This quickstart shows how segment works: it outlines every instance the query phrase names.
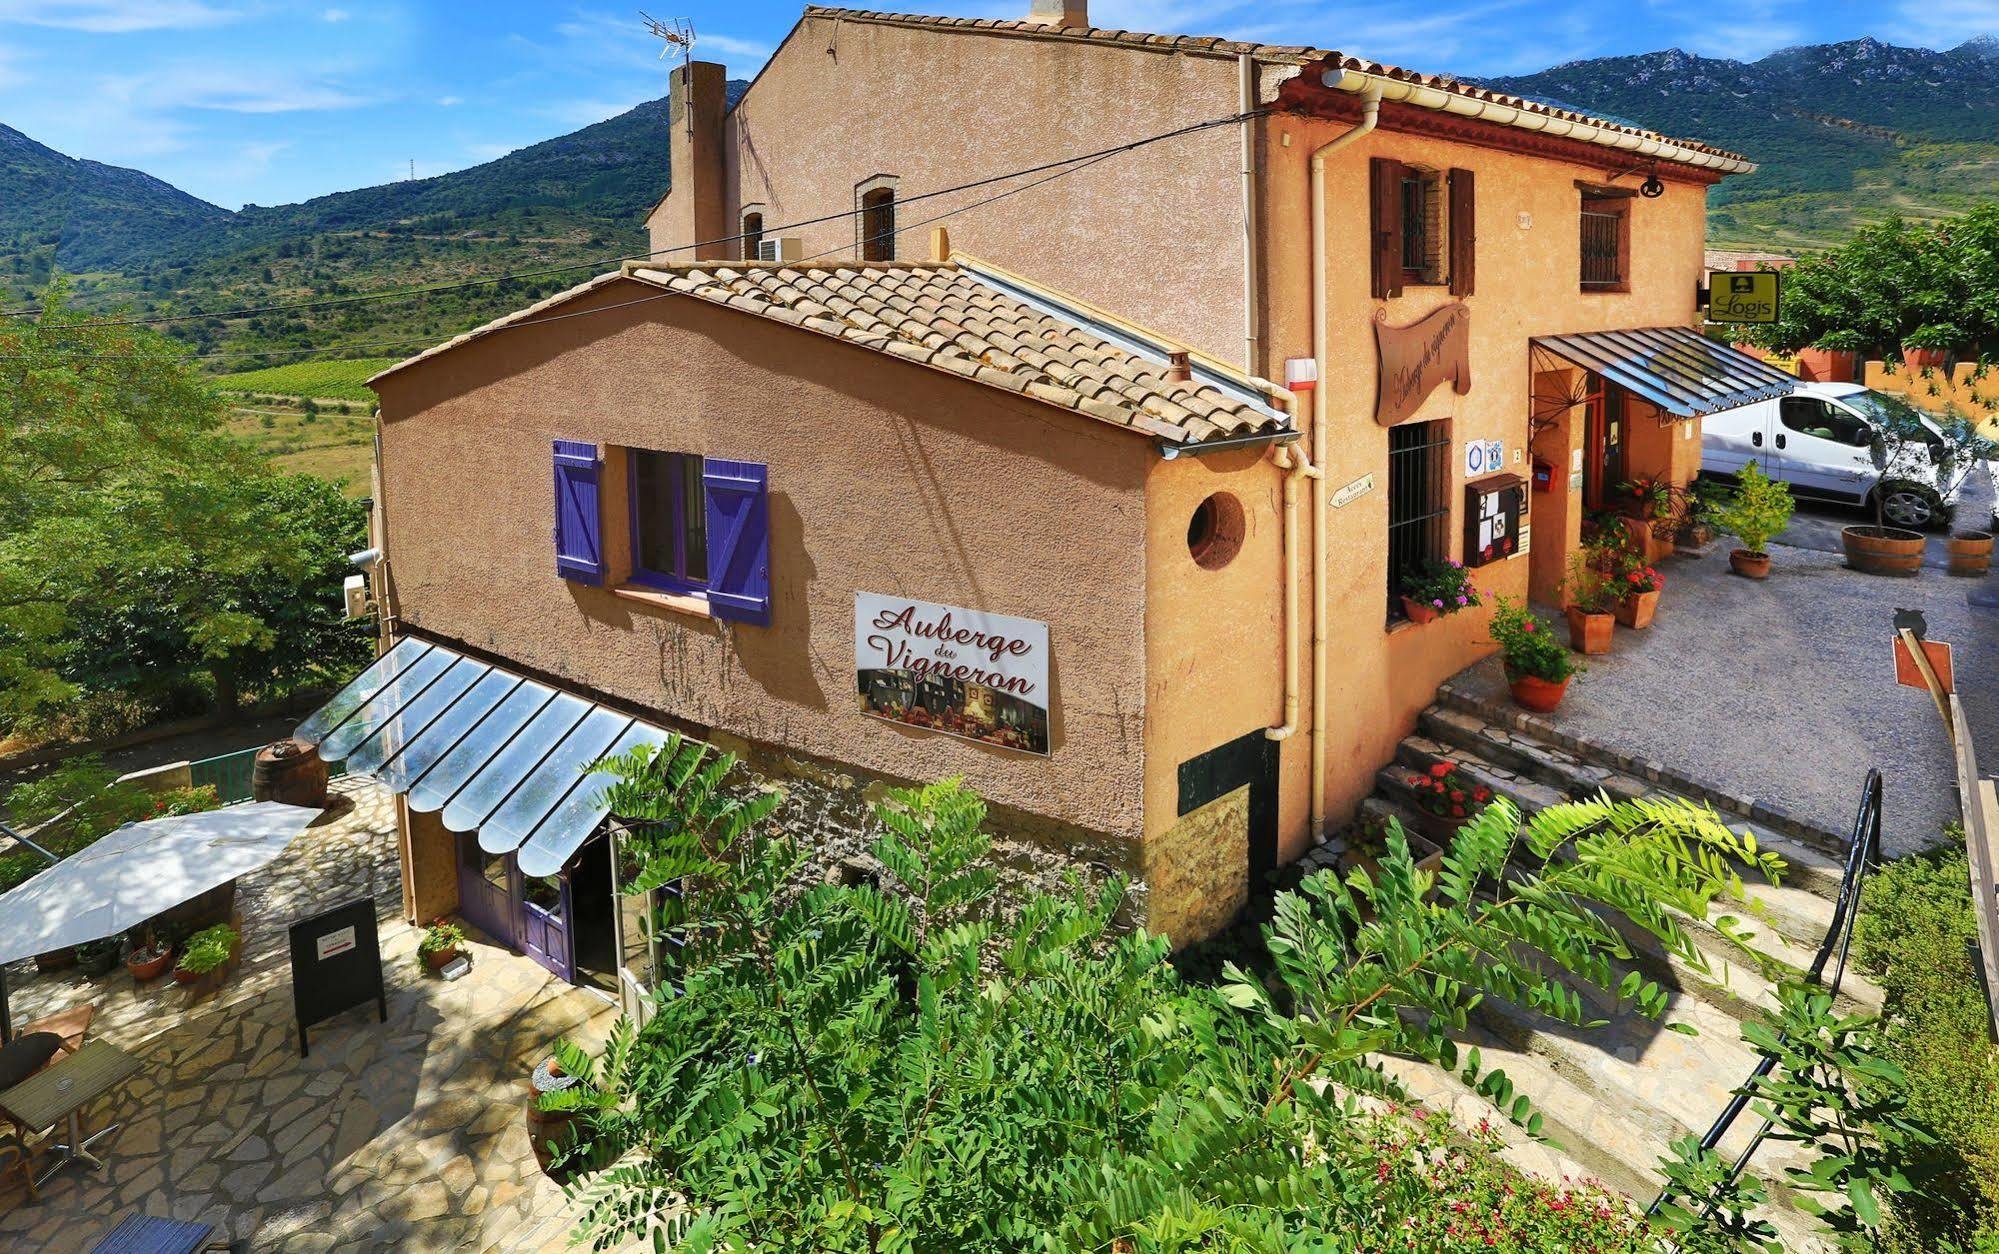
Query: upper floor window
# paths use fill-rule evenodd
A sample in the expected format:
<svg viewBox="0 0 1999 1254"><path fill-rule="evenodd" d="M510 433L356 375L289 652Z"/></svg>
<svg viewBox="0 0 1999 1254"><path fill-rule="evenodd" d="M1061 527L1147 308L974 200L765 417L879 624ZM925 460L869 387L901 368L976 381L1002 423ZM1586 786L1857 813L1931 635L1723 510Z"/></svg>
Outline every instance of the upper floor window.
<svg viewBox="0 0 1999 1254"><path fill-rule="evenodd" d="M1447 286L1453 296L1472 294L1475 254L1474 175L1465 169L1438 170L1406 164L1388 157L1371 160L1372 291L1377 300L1397 296L1409 285Z"/></svg>
<svg viewBox="0 0 1999 1254"><path fill-rule="evenodd" d="M857 251L863 261L891 261L895 259L896 215L896 175L878 175L857 185Z"/></svg>
<svg viewBox="0 0 1999 1254"><path fill-rule="evenodd" d="M1630 211L1634 196L1627 190L1582 186L1580 210L1580 285L1584 291L1625 291L1629 289Z"/></svg>
<svg viewBox="0 0 1999 1254"><path fill-rule="evenodd" d="M634 559L632 581L670 590L697 590L705 587L708 575L703 460L699 455L631 450L631 504Z"/></svg>
<svg viewBox="0 0 1999 1254"><path fill-rule="evenodd" d="M763 234L764 220L761 212L752 212L744 214L741 229L742 259L754 261L759 259Z"/></svg>

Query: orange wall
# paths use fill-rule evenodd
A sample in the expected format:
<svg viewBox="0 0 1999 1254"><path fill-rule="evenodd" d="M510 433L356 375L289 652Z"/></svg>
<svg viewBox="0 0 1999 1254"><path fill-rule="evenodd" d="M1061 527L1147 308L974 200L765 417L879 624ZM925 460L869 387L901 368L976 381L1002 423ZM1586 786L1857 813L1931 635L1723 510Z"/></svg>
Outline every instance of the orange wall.
<svg viewBox="0 0 1999 1254"><path fill-rule="evenodd" d="M1490 652L1483 611L1385 630L1387 432L1373 422L1376 364L1369 273L1368 160L1377 155L1437 168L1470 168L1477 180L1477 291L1470 296L1472 390L1462 397L1441 386L1410 420L1448 419L1453 442L1450 543L1461 545L1464 441L1502 439L1510 472L1529 475L1530 337L1568 332L1692 323L1703 254L1705 186L1669 180L1663 198L1635 201L1630 292L1581 294L1578 282L1579 231L1577 180L1601 182L1620 166L1608 151L1603 166L1586 166L1383 128L1332 155L1325 171L1327 348L1318 386L1328 402L1326 485L1330 492L1372 471L1378 487L1343 508L1329 511L1329 550L1324 568L1330 602L1327 800L1332 823L1351 812L1442 680ZM1339 121L1282 116L1263 122L1263 227L1272 259L1265 282L1269 353L1262 371L1280 379L1284 358L1312 356L1309 166L1311 152L1350 129ZM1406 326L1452 299L1445 289L1413 286L1385 304L1390 323ZM1476 575L1481 591L1520 597L1528 587L1531 556L1488 565ZM1531 518L1534 547L1574 538L1575 513L1553 509L1549 535ZM1286 855L1302 851L1306 833L1286 821Z"/></svg>
<svg viewBox="0 0 1999 1254"><path fill-rule="evenodd" d="M690 298L674 297L476 341L381 382L386 532L398 609L406 623L687 721L905 780L960 774L991 801L1134 842L1140 837L1147 706L1144 567L1147 476L1158 455L1149 441L1083 417ZM550 442L559 437L765 462L770 466L773 620L769 628L727 624L567 582L554 574ZM859 714L854 682L853 595L862 589L1040 619L1050 624L1053 754L1045 759L889 724ZM617 304L658 289L614 281L563 311ZM605 511L614 556L625 548L621 489Z"/></svg>
<svg viewBox="0 0 1999 1254"><path fill-rule="evenodd" d="M1238 112L1237 64L1233 57L1103 47L1069 39L902 27L808 16L795 28L724 124L728 219L738 224L743 205L760 204L767 233L801 236L804 255L854 256L858 230L852 217L780 232L780 225L854 211L857 184L882 174L899 176L899 199L1088 152ZM1140 321L1229 363L1243 360L1243 275L1238 129L1226 126L1152 145L944 220L955 247ZM899 229L1033 181L1026 179L898 206ZM652 218L654 250L682 244L664 207ZM899 235L898 257L926 256L927 226Z"/></svg>

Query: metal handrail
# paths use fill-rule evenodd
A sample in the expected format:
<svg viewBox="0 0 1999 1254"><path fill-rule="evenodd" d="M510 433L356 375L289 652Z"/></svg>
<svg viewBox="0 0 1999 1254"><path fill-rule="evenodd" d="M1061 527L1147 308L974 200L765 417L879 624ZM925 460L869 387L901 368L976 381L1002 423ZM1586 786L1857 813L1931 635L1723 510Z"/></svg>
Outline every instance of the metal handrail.
<svg viewBox="0 0 1999 1254"><path fill-rule="evenodd" d="M1846 970L1862 887L1872 864L1878 860L1881 833L1883 784L1879 769L1869 769L1855 820L1834 913L1825 938L1806 976L1806 981L1838 997ZM1700 1149L1713 1152L1752 1099L1759 1082L1775 1068L1778 1054L1772 1049L1760 1050L1759 1062L1700 1141ZM1722 1184L1733 1185L1768 1135L1775 1122L1768 1117L1732 1165ZM1678 1192L1669 1182L1645 1211L1651 1217ZM1837 961L1829 984L1825 979L1825 969L1837 952ZM1713 1201L1702 1210L1702 1219L1712 1215ZM1789 1037L1780 1034L1776 1043L1781 1047Z"/></svg>

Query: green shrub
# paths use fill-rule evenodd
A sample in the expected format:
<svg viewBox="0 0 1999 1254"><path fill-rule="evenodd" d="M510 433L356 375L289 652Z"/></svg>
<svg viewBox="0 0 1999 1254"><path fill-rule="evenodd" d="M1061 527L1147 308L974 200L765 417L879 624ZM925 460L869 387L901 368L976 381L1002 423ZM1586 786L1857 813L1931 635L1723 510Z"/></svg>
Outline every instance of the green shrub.
<svg viewBox="0 0 1999 1254"><path fill-rule="evenodd" d="M1501 649L1508 678L1526 675L1559 684L1583 668L1558 635L1520 603L1505 597L1499 597L1488 630L1491 638Z"/></svg>
<svg viewBox="0 0 1999 1254"><path fill-rule="evenodd" d="M220 923L200 931L189 938L177 964L177 968L196 975L210 973L226 964L239 937L235 929L226 923Z"/></svg>
<svg viewBox="0 0 1999 1254"><path fill-rule="evenodd" d="M1924 1187L1924 1200L1898 1206L1889 1248L1901 1251L1971 1248L1980 1239L1999 1246L1999 1052L1990 1044L1986 1003L1973 956L1976 934L1962 830L1953 827L1946 845L1882 866L1866 885L1856 939L1856 961L1880 980L1886 995L1888 1056L1904 1070L1910 1083L1910 1112L1942 1139L1927 1167L1933 1174Z"/></svg>
<svg viewBox="0 0 1999 1254"><path fill-rule="evenodd" d="M1752 462L1744 467L1733 496L1715 512L1714 521L1718 529L1739 539L1746 550L1752 553L1766 553L1769 542L1784 531L1792 515L1794 504L1787 484L1767 478L1756 464Z"/></svg>

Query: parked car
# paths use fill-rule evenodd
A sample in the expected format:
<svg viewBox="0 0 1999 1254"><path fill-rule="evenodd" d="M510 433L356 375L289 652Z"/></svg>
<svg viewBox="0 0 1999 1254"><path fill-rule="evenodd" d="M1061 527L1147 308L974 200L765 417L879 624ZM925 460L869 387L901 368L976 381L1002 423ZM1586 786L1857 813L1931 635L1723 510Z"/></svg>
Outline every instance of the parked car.
<svg viewBox="0 0 1999 1254"><path fill-rule="evenodd" d="M1768 478L1788 483L1796 495L1872 507L1878 492L1885 520L1896 526L1921 530L1948 521L1975 466L1938 464L1946 446L1941 430L1904 401L1853 383L1801 382L1792 394L1709 415L1703 421L1703 474L1731 479L1753 460ZM1915 413L1927 435L1927 448L1891 445L1887 471L1877 470L1869 447L1885 421L1896 413Z"/></svg>

